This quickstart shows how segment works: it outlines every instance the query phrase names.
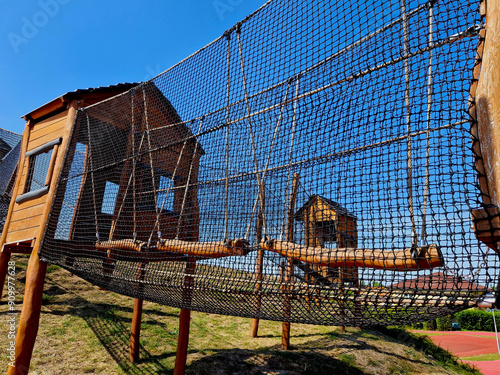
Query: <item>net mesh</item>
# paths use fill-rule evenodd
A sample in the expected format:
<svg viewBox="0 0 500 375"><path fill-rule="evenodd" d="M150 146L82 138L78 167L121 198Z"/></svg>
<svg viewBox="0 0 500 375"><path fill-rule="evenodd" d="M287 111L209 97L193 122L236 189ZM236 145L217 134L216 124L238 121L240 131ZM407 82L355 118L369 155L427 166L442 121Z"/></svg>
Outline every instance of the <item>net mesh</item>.
<svg viewBox="0 0 500 375"><path fill-rule="evenodd" d="M21 135L0 128L0 232L2 231L8 213L11 196L16 174L16 167L19 157L21 146Z"/></svg>
<svg viewBox="0 0 500 375"><path fill-rule="evenodd" d="M469 96L482 22L477 1L270 1L212 43L155 78L113 98L78 111L40 255L43 260L60 265L94 284L129 296L191 310L284 321L334 325L360 326L423 321L476 305L478 298L497 287L498 256L474 237L470 212L480 205L470 131Z"/></svg>

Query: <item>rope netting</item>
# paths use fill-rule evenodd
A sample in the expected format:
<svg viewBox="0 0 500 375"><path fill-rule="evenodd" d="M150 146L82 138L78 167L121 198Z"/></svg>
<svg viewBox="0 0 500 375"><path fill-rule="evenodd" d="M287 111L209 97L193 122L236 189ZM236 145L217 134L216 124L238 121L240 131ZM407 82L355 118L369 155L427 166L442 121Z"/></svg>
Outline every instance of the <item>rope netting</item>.
<svg viewBox="0 0 500 375"><path fill-rule="evenodd" d="M7 216L16 174L16 165L19 157L21 146L21 135L0 128L0 234L2 230Z"/></svg>
<svg viewBox="0 0 500 375"><path fill-rule="evenodd" d="M477 1L292 1L272 0L210 44L157 77L118 96L78 111L40 256L104 288L133 297L197 311L296 322L335 325L399 324L427 320L476 305L480 297L496 288L499 263L495 252L477 241L472 230L471 210L481 206L472 150L469 94L482 22Z"/></svg>

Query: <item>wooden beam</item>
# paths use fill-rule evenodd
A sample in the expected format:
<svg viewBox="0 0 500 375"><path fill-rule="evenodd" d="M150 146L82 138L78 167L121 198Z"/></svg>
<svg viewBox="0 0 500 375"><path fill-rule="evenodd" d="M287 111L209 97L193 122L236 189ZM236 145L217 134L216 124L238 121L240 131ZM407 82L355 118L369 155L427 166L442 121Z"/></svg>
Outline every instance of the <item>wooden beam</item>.
<svg viewBox="0 0 500 375"><path fill-rule="evenodd" d="M473 229L477 239L484 243L496 252L500 254L497 244L500 240L500 210L495 206L491 206L484 209L472 210L471 214L473 223L472 228Z"/></svg>
<svg viewBox="0 0 500 375"><path fill-rule="evenodd" d="M187 357L187 352L189 340L190 321L191 311L187 309L181 309L179 317L179 332L177 350L174 371L174 375L184 375Z"/></svg>
<svg viewBox="0 0 500 375"><path fill-rule="evenodd" d="M44 184L45 186L49 186L51 182L53 175L54 168L57 157L59 146L57 143L52 149L51 160L50 158L49 167L46 176L45 182Z"/></svg>
<svg viewBox="0 0 500 375"><path fill-rule="evenodd" d="M290 322L291 316L291 303L289 293L293 279L294 258L288 258L285 271L284 278L285 297L284 300L284 310L283 314L285 319L282 324L282 339L281 346L283 350L290 350L290 334L291 326ZM300 175L296 172L293 177L292 186L289 200L289 204L287 218L287 241L291 243L294 241L294 227L295 205Z"/></svg>
<svg viewBox="0 0 500 375"><path fill-rule="evenodd" d="M39 325L39 319L41 310L44 281L46 272L47 264L39 260L37 252L33 252L30 257L26 274L26 279L24 296L21 314L16 338L14 367L9 366L7 374L12 375L28 374L29 367Z"/></svg>
<svg viewBox="0 0 500 375"><path fill-rule="evenodd" d="M247 246L248 244L247 240L241 239L229 240L225 242L198 242L169 239L160 239L157 244L157 250L161 251L174 252L196 257L215 258L230 256L243 256L248 254L249 250Z"/></svg>
<svg viewBox="0 0 500 375"><path fill-rule="evenodd" d="M129 357L132 362L136 362L139 360L140 338L141 325L142 319L143 303L143 299L136 298L134 301L134 305L132 322L131 331L130 346ZM138 282L137 293L139 296L143 294L143 286L142 281L144 280L146 271L146 263L141 262L138 264L137 277Z"/></svg>
<svg viewBox="0 0 500 375"><path fill-rule="evenodd" d="M139 358L140 340L140 335L142 316L143 304L143 300L135 298L134 301L133 316L132 321L130 341L129 358L131 362L137 362Z"/></svg>
<svg viewBox="0 0 500 375"><path fill-rule="evenodd" d="M179 319L179 332L177 350L174 371L174 375L184 375L187 356L189 339L190 321L191 311L188 309L181 309ZM191 304L192 296L192 291L194 284L194 278L190 275L194 275L196 263L194 260L189 260L186 265L185 274L186 272L185 281L185 287L183 290L182 302L184 306L188 306Z"/></svg>
<svg viewBox="0 0 500 375"><path fill-rule="evenodd" d="M480 153L483 159L484 173L487 184L486 189L480 178L480 186L482 190L483 195L489 195L491 202L485 202L485 204L492 204L497 207L500 207L500 75L497 70L500 64L500 3L497 1L488 1L486 5L486 15L484 48L482 55L482 60L480 68L479 79L475 93L475 113L477 121L477 138L479 139Z"/></svg>
<svg viewBox="0 0 500 375"><path fill-rule="evenodd" d="M19 322L19 326L16 338L15 355L15 367L9 366L8 375L16 375L28 373L30 363L38 329L42 300L44 281L46 272L47 264L39 259L38 254L41 243L40 239L44 236L45 225L42 225L39 232L36 236L34 247L30 257L26 274L26 280L24 298ZM78 105L76 101L71 103L65 126L61 148L63 150L67 149L73 123ZM53 206L50 200L46 204L42 216L43 223L46 223L50 215ZM64 158L58 157L54 169L54 176L59 176L63 166ZM50 185L49 196L53 199L57 183Z"/></svg>
<svg viewBox="0 0 500 375"><path fill-rule="evenodd" d="M299 260L306 263L317 264L324 266L335 267L349 267L370 268L397 271L412 271L435 268L444 266L444 259L442 253L435 244L419 247L415 249L410 248L402 250L381 250L349 248L343 248L329 249L317 247L309 247L303 246L290 242L275 240L262 241L260 245L267 250L273 251L283 256Z"/></svg>
<svg viewBox="0 0 500 375"><path fill-rule="evenodd" d="M17 242L4 244L2 248L2 252L3 252L11 254L15 253L22 254L31 254L35 242L35 238L30 240L20 241Z"/></svg>
<svg viewBox="0 0 500 375"><path fill-rule="evenodd" d="M262 292L263 271L263 267L264 251L260 247L257 251L256 264L256 273L255 298L254 315L260 315L262 301L261 290ZM261 194L260 201L259 214L256 227L256 238L258 244L263 238L264 217L265 207L265 196L263 193L265 190L264 183L265 182L261 181ZM254 317L251 322L250 336L254 338L258 336L258 331L260 319Z"/></svg>

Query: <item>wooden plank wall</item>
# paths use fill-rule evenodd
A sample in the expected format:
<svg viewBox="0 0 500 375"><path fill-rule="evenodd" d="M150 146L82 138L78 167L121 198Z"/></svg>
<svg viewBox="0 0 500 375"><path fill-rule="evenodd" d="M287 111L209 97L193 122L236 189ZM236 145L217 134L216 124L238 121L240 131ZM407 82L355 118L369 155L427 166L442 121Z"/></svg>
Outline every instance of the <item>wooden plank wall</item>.
<svg viewBox="0 0 500 375"><path fill-rule="evenodd" d="M51 198L48 194L41 197L23 202L21 204L15 203L9 225L7 231L6 243L16 242L33 238L39 233L40 227L44 225L42 216L47 199ZM26 151L30 151L64 135L67 114L67 110L35 124L30 130L29 139ZM16 192L12 192L14 198L24 193L29 164L28 157L22 161L21 182Z"/></svg>

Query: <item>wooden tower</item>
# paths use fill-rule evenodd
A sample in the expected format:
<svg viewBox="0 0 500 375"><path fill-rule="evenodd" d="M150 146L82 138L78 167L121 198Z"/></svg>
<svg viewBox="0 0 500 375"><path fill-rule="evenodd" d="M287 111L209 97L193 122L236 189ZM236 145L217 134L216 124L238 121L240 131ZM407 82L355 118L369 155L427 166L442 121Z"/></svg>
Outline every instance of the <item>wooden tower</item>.
<svg viewBox="0 0 500 375"><path fill-rule="evenodd" d="M318 247L323 248L328 243L335 243L338 248L357 248L357 220L356 216L348 211L337 203L331 200L318 195L312 195L304 205L296 212L295 216L298 221L304 222L305 228L305 244L309 247ZM358 273L357 268L351 267L335 268L313 264L311 266L313 274L305 274L309 281L312 281L315 272L332 283L337 283L341 285L347 282L358 284Z"/></svg>
<svg viewBox="0 0 500 375"><path fill-rule="evenodd" d="M135 132L150 131L168 124L180 123L180 119L170 103L152 82L139 85L134 83L120 84L106 87L85 89L67 93L32 111L23 117L26 121L18 167L18 173L12 191L12 196L0 242L0 291L3 287L11 255L17 253L30 254L24 299L16 342L16 351L15 367L9 367L9 374L27 373L38 328L45 274L47 264L39 259L38 254L43 236L48 236L46 231L48 220L59 217L61 206L54 197L56 192L61 196L65 189L64 180L68 173L78 144L80 153L88 156L91 137L78 137L82 132L75 120L78 110L123 93L133 88L138 87L131 95L140 98L144 108L148 102L148 115L136 124ZM108 229L104 239L112 242L131 237L130 204L121 200L132 166L132 162L124 162L115 168L122 168L111 175L120 177L110 180L99 180L96 185L82 178L76 204L70 223L63 222L65 235L50 239L53 243L64 245L83 237L87 227L82 217L81 197L97 196L96 213ZM162 211L158 220L164 231L164 237L194 241L198 239L198 218L197 191L178 189L173 195L170 210ZM196 185L199 158L205 153L193 138L184 147L184 157L179 157L179 149L160 150L161 155L152 160L148 170L162 171L165 179L172 175L174 168L180 164L174 185L179 183ZM98 131L113 131L116 142L120 143L126 160L133 152L130 140L134 132L126 123L123 112L112 113L108 111L93 119L93 126L99 126ZM142 207L136 211L142 226L136 232L136 240L147 241L147 233L143 228L153 226L156 216L150 206L143 201ZM142 300L136 300L134 307L134 318L131 341L131 359L137 359ZM106 210L102 206L107 184L115 184L118 191L114 206ZM169 127L167 137L177 139L188 139L191 134L185 125ZM134 171L138 185L148 183L146 163L139 160L137 164L142 165ZM66 261L68 265L81 254L73 253ZM101 146L101 150L109 149L109 145L98 145L94 142L93 147ZM155 138L149 146L153 149L160 138ZM185 215L174 215L174 211L180 212L182 204ZM93 242L92 246L99 252L99 243ZM163 177L158 175L156 180L159 184ZM185 228L183 233L174 228ZM152 206L158 203L152 198ZM107 257L105 245L103 256ZM90 244L82 243L83 248Z"/></svg>

